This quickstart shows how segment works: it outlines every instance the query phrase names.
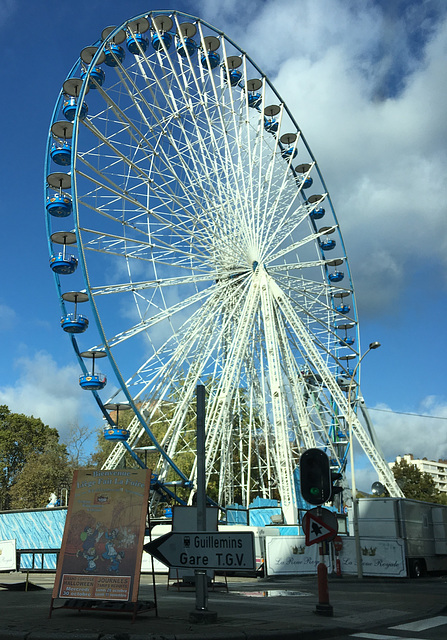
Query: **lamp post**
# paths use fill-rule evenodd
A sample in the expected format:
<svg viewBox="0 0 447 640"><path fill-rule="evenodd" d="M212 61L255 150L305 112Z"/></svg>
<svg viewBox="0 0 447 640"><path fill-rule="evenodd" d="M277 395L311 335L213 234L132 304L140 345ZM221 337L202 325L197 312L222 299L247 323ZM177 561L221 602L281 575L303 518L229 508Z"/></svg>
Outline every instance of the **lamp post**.
<svg viewBox="0 0 447 640"><path fill-rule="evenodd" d="M351 485L353 516L353 527L355 540L355 544L357 568L357 572L358 578L363 578L363 572L358 520L358 503L355 477L353 443L353 424L355 417L355 412L351 402L351 392L355 377L360 364L367 354L372 350L379 348L381 345L378 341L370 343L369 347L359 359L355 367L351 377L348 389L348 404L349 408L348 412L350 457L351 475Z"/></svg>

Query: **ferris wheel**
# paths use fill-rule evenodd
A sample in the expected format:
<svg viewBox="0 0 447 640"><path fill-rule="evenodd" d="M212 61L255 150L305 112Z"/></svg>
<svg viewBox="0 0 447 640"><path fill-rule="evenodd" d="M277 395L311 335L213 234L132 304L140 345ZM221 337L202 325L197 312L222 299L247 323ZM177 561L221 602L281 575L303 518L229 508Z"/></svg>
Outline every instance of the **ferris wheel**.
<svg viewBox="0 0 447 640"><path fill-rule="evenodd" d="M156 456L154 497L178 484L193 489L196 477L194 395L198 383L206 385L206 466L208 483L214 483L218 504L240 503L247 506L256 497L280 497L287 522L296 522L296 469L301 451L315 446L327 451L334 469L345 470L351 428L392 496L401 493L387 464L353 410L352 393L358 394L359 333L354 293L346 253L333 207L318 165L297 123L270 81L247 54L220 31L198 18L177 12L167 15L155 10L104 30L98 42L84 49L63 83L53 114L48 140L46 174L46 215L50 257L62 309L62 328L69 334L82 367L81 386L93 393L107 421L105 436L117 442L105 466L114 469L128 451L139 465L145 466L144 452ZM130 407L134 416L127 429L121 428L106 407ZM94 369L96 359L105 357L112 373L108 380ZM66 252L76 245L77 256Z"/></svg>

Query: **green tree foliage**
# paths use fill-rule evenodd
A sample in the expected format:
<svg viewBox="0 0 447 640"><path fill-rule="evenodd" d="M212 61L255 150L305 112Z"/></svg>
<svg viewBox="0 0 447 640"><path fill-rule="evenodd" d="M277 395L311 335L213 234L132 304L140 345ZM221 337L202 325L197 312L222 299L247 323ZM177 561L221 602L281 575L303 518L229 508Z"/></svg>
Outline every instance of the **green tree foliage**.
<svg viewBox="0 0 447 640"><path fill-rule="evenodd" d="M44 453L49 447L58 445L59 435L57 430L46 425L38 418L30 417L23 414L12 413L6 405L0 405L0 510L10 509L11 503L11 489L18 480L20 474L32 456L38 456Z"/></svg>
<svg viewBox="0 0 447 640"><path fill-rule="evenodd" d="M57 496L60 485L69 485L71 481L72 471L68 463L68 453L65 445L52 441L46 445L43 452L39 453L35 452L31 453L13 485L10 490L11 509L43 508L48 504L50 494L55 492Z"/></svg>
<svg viewBox="0 0 447 640"><path fill-rule="evenodd" d="M406 460L402 459L394 465L392 469L397 482L403 491L406 498L421 500L429 502L442 502L443 499L436 487L435 483L432 476L425 472L421 472L415 465L409 464Z"/></svg>
<svg viewBox="0 0 447 640"><path fill-rule="evenodd" d="M229 455L225 463L229 468L225 470L234 480L234 501L242 504L243 500L241 485L247 483L240 475L241 458L246 464L250 455L251 473L250 500L262 494L262 486L267 483L267 465L262 463L267 457L266 444L261 421L250 407L247 390L241 388L238 392L238 406L232 417L232 434L227 443ZM196 397L192 395L181 416L182 426L176 445L175 463L188 478L192 472L195 460L196 442ZM157 408L150 413L149 426L158 443L167 450L172 433L171 426L182 398L182 386L185 382L182 380L171 387L170 392L166 400L157 403ZM153 443L147 433L143 432L136 444L136 452L149 469L158 472L160 464L160 453L156 451L144 451L144 447L152 447ZM90 459L90 466L101 468L117 443L105 440L102 427L98 432L96 447ZM223 471L220 455L216 455L212 465L210 478L207 487L207 493L210 498L218 501L219 484ZM127 427L135 415L130 411L120 411L119 416L119 427ZM138 465L129 453L125 453L120 465L130 469ZM178 497L188 500L191 491L177 485L173 490ZM166 481L178 481L179 477L174 470L168 469ZM279 497L277 490L272 489L272 497ZM116 420L116 414L111 412L112 420ZM212 383L207 379L205 386ZM250 420L256 424L250 426Z"/></svg>

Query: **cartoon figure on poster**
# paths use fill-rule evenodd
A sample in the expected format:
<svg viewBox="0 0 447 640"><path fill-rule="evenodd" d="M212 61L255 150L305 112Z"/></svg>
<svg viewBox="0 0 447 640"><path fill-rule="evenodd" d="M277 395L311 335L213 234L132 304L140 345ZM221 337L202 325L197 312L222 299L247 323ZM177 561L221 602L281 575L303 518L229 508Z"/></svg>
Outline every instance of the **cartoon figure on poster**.
<svg viewBox="0 0 447 640"><path fill-rule="evenodd" d="M121 547L128 549L132 548L135 540L135 536L129 532L125 526L121 532L119 528L114 528L110 530L105 530L100 522L97 522L95 526L86 525L79 537L80 537L82 548L77 549L76 557L85 559L87 563L83 570L84 573L95 574L103 574L104 570L115 575L119 573L121 563L125 557L125 552ZM104 551L99 550L99 544L104 545Z"/></svg>
<svg viewBox="0 0 447 640"><path fill-rule="evenodd" d="M95 527L90 526L86 526L80 536L82 543L82 550L87 551L96 545L103 534L103 531L100 531L101 523L97 522Z"/></svg>

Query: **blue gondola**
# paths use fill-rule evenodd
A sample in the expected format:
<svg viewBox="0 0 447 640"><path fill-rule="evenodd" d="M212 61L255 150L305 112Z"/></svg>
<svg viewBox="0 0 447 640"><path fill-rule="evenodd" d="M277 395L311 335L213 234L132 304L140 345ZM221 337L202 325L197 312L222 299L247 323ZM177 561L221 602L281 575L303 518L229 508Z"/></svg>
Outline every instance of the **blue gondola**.
<svg viewBox="0 0 447 640"><path fill-rule="evenodd" d="M323 207L319 207L314 209L310 212L310 217L315 220L317 219L321 219L325 214L325 210Z"/></svg>
<svg viewBox="0 0 447 640"><path fill-rule="evenodd" d="M212 69L213 69L217 68L220 62L220 57L218 53L213 51L209 51L209 52L201 54L201 63L204 68L208 68L208 62L210 67Z"/></svg>
<svg viewBox="0 0 447 640"><path fill-rule="evenodd" d="M345 315L349 313L351 308L347 305L344 304L337 306L336 309L339 313Z"/></svg>
<svg viewBox="0 0 447 640"><path fill-rule="evenodd" d="M104 430L104 435L105 439L112 441L125 441L129 438L130 432L126 429L115 427L108 426Z"/></svg>
<svg viewBox="0 0 447 640"><path fill-rule="evenodd" d="M89 89L96 89L97 85L102 86L105 80L105 72L101 67L97 66L91 70L88 86ZM83 71L81 74L81 78L84 80L87 75L87 71Z"/></svg>
<svg viewBox="0 0 447 640"><path fill-rule="evenodd" d="M68 333L72 333L76 334L85 332L88 327L89 323L88 318L82 315L76 315L73 313L69 313L61 318L61 328Z"/></svg>
<svg viewBox="0 0 447 640"><path fill-rule="evenodd" d="M262 97L261 94L257 93L249 93L248 96L248 105L251 107L256 108L260 105L262 101Z"/></svg>
<svg viewBox="0 0 447 640"><path fill-rule="evenodd" d="M111 67L115 67L122 63L125 57L125 52L123 48L118 45L114 43L110 43L105 51L105 59L104 61L107 66Z"/></svg>
<svg viewBox="0 0 447 640"><path fill-rule="evenodd" d="M344 373L342 374L337 376L336 380L338 385L339 385L342 390L348 390L350 382L350 379Z"/></svg>
<svg viewBox="0 0 447 640"><path fill-rule="evenodd" d="M325 251L331 250L335 248L336 244L336 241L331 239L327 239L329 240L321 241L320 244L320 248Z"/></svg>
<svg viewBox="0 0 447 640"><path fill-rule="evenodd" d="M188 37L184 37L184 42L179 39L177 46L177 51L180 56L185 57L188 55L191 57L197 50L197 45L193 38Z"/></svg>
<svg viewBox="0 0 447 640"><path fill-rule="evenodd" d="M151 39L151 43L153 47L156 51L162 50L164 45L166 49L169 49L172 43L172 35L168 32L164 32L159 35L156 33L154 33Z"/></svg>
<svg viewBox="0 0 447 640"><path fill-rule="evenodd" d="M158 474L154 473L151 473L150 481L150 485L152 489L157 488L159 485L159 481Z"/></svg>
<svg viewBox="0 0 447 640"><path fill-rule="evenodd" d="M62 252L51 255L50 262L50 266L53 271L58 274L73 274L77 267L78 263L78 259L73 255L66 255Z"/></svg>
<svg viewBox="0 0 447 640"><path fill-rule="evenodd" d="M355 340L354 338L350 337L345 337L340 340L339 343L340 346L351 346L354 344Z"/></svg>
<svg viewBox="0 0 447 640"><path fill-rule="evenodd" d="M104 388L107 383L107 379L105 375L100 373L88 373L79 377L79 383L81 387L85 390L100 390Z"/></svg>
<svg viewBox="0 0 447 640"><path fill-rule="evenodd" d="M50 155L53 161L57 164L61 166L69 166L71 163L71 146L70 141L66 140L62 143L56 142L53 143L50 151ZM70 124L66 126L71 126Z"/></svg>
<svg viewBox="0 0 447 640"><path fill-rule="evenodd" d="M65 217L69 216L72 212L72 201L70 196L66 194L56 194L58 195L51 196L47 198L46 209L48 213L55 217Z"/></svg>
<svg viewBox="0 0 447 640"><path fill-rule="evenodd" d="M289 160L291 157L294 158L296 157L298 152L296 148L292 146L290 148L284 149L281 150L281 154L284 159Z"/></svg>
<svg viewBox="0 0 447 640"><path fill-rule="evenodd" d="M334 272L329 274L328 277L331 282L336 283L337 283L343 280L344 276L344 273L340 271L336 271Z"/></svg>
<svg viewBox="0 0 447 640"><path fill-rule="evenodd" d="M313 183L313 179L309 176L307 176L304 180L302 186L303 189L307 189L311 187Z"/></svg>
<svg viewBox="0 0 447 640"><path fill-rule="evenodd" d="M230 84L231 86L235 86L238 84L242 77L242 72L238 69L231 69L229 72L229 76ZM225 68L224 70L224 75L226 81L227 79L227 74Z"/></svg>
<svg viewBox="0 0 447 640"><path fill-rule="evenodd" d="M140 55L141 52L140 49L144 52L146 51L149 44L148 39L144 37L141 33L135 33L127 37L126 41L126 45L129 52L135 55Z"/></svg>
<svg viewBox="0 0 447 640"><path fill-rule="evenodd" d="M74 121L77 105L77 99L73 97L69 97L64 101L62 110L65 118L72 122ZM84 120L88 112L88 107L84 101L79 113L79 119Z"/></svg>
<svg viewBox="0 0 447 640"><path fill-rule="evenodd" d="M264 127L267 132L274 134L278 131L279 124L277 120L273 118L269 119L270 118L265 118L264 123Z"/></svg>

